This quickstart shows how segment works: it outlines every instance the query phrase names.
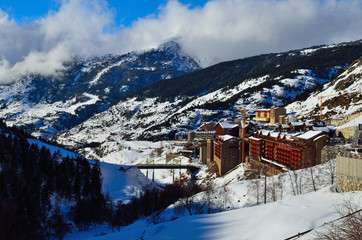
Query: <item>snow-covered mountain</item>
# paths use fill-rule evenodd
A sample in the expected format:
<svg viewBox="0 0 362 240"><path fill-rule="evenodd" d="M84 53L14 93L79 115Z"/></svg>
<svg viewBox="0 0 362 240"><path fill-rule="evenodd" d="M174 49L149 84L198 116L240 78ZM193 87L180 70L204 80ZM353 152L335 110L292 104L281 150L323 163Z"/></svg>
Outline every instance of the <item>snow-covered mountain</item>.
<svg viewBox="0 0 362 240"><path fill-rule="evenodd" d="M59 78L32 76L20 80L9 86L0 86L0 118L4 118L10 124L27 126L40 135L48 137L59 131L70 128L82 122L97 113L103 111L118 101L127 94L154 82L182 75L200 69L199 65L192 59L182 52L178 44L174 42L168 42L155 49L146 50L141 52L133 52L123 55L115 54L89 59L77 59L67 65L66 69Z"/></svg>
<svg viewBox="0 0 362 240"><path fill-rule="evenodd" d="M321 88L345 69L349 59L353 60L362 55L362 40L357 42L292 51L284 53L257 56L252 58L223 63L177 78L161 81L147 86L101 113L95 115L88 120L61 135L57 140L62 143L72 145L77 143L79 147L92 145L97 147L97 153L106 151L109 155L116 150L117 142L122 139L144 139L148 140L161 139L172 139L176 132L186 132L197 128L204 122L212 121L216 122L223 118L233 118L238 116L237 108L244 108L250 113L259 108L269 107L273 105L282 106L299 99L305 99L316 90ZM186 92L192 92L195 85L201 86L197 94L186 94ZM354 65L350 65L338 79L343 79ZM289 111L298 111L298 107L288 107ZM159 90L158 96L153 93ZM218 88L213 85L224 86ZM171 93L175 87L175 94ZM342 84L341 88L348 87Z"/></svg>
<svg viewBox="0 0 362 240"><path fill-rule="evenodd" d="M344 117L359 111L362 111L362 57L350 64L336 79L325 85L322 90L313 94L304 101L295 101L286 108L290 111L294 111L299 115L318 115L320 112L320 98L322 98L322 103L323 109L322 114L325 118L336 117Z"/></svg>

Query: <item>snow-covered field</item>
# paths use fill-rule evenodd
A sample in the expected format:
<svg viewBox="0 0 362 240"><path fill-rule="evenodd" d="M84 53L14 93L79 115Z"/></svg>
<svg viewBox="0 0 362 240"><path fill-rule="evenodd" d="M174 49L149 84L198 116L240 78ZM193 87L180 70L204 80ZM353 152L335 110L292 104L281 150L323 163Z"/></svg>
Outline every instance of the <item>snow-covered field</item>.
<svg viewBox="0 0 362 240"><path fill-rule="evenodd" d="M362 205L362 192L352 192L341 194L336 193L331 189L334 187L327 187L318 191L302 195L287 198L276 202L211 214L196 215L183 217L173 221L165 222L154 225L148 223L146 219L142 219L131 225L121 228L121 232L113 231L108 227L100 227L87 232L80 232L65 236L68 239L96 239L100 240L117 239L240 239L262 240L269 239L284 239L313 228L321 226L326 222L333 220L339 217L336 211L336 206L345 200L353 197L354 202ZM313 231L299 239L311 239L315 236Z"/></svg>
<svg viewBox="0 0 362 240"><path fill-rule="evenodd" d="M182 207L182 199L170 206L158 215L157 220L158 224L154 225L150 217L141 219L131 225L123 227L118 231L107 226L99 226L84 232L75 232L66 235L66 239L209 239L284 239L313 228L319 229L325 223L338 218L337 206L345 200L349 200L362 207L362 192L336 193L330 179L330 172L326 171L336 163L332 161L312 168L289 172L276 176L266 178L267 184L267 204L263 204L264 177L255 180L245 180L246 170L244 164L239 166L224 176L218 178L214 175L207 172L207 168L200 165L201 169L197 174L197 182L202 185L209 183L212 187L211 192L201 192L193 197L194 204L204 205L202 214L192 215ZM139 196L147 189L153 188L154 184L151 180L152 170L149 170L147 179L145 170L141 171L133 167L125 171L119 171L120 167L127 168L128 164L144 163L144 160L153 155L155 150L162 146L163 152L158 156L153 157L155 163L165 163L165 152L171 153L175 147L170 142L154 143L150 142L122 141L121 158L106 158L107 162L100 162L103 178L103 190L109 193L112 199L126 201ZM155 170L155 184L166 184L172 182L171 170ZM49 148L51 152L60 151L60 155L74 157L74 153L45 144L37 140L29 139L29 142ZM312 239L316 232L312 231L299 239ZM189 158L180 158L183 164L189 164ZM316 192L311 181L312 174L314 176ZM205 205L207 197L211 200ZM210 214L205 214L209 210Z"/></svg>

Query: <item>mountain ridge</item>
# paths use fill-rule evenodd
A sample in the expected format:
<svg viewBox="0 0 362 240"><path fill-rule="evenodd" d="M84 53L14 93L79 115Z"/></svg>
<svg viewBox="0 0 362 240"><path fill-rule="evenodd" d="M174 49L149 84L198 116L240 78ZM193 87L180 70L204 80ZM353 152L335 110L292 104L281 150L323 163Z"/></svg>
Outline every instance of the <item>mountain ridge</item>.
<svg viewBox="0 0 362 240"><path fill-rule="evenodd" d="M240 113L236 108L244 108L249 115L259 108L267 108L273 106L285 106L291 103L299 96L303 101L315 92L322 88L332 79L338 79L346 70L345 56L352 60L362 55L362 41L353 43L312 49L296 50L281 54L287 57L298 58L297 53L309 54L311 56L318 54L321 50L324 56L318 56L313 60L319 64L309 63L304 57L303 62L310 65L304 65L300 62L296 65L290 64L291 67L283 69L284 75L279 75L279 72L266 73L262 66L259 76L255 71L250 79L246 77L236 85L229 85L211 92L205 91L198 95L172 95L146 97L142 95L138 96L137 92L122 100L105 111L95 115L83 123L66 132L58 137L58 141L65 144L77 144L86 156L97 159L101 156L96 153L106 151L110 153L116 150L117 143L120 139L127 140L153 140L174 139L175 133L185 134L198 128L205 122L211 121L215 123L222 119L234 119L240 117ZM171 82L185 78L191 75L197 75L206 70L202 69L179 78L170 79ZM97 149L82 149L82 145L86 146L91 143L97 143ZM317 111L310 116L316 118L320 117ZM328 58L333 54L342 60ZM140 90L145 92L152 84ZM297 111L292 107L287 107L289 111ZM274 69L281 67L274 64ZM298 115L304 115L300 110ZM161 82L153 84L159 86ZM225 62L219 66L225 66ZM181 92L185 89L177 89ZM341 64L335 65L336 61Z"/></svg>
<svg viewBox="0 0 362 240"><path fill-rule="evenodd" d="M125 54L114 54L88 59L79 59L68 64L62 78L58 79L53 77L30 76L11 85L0 87L0 117L5 119L10 124L27 126L32 131L37 130L37 134L46 137L51 137L56 133L72 127L82 122L97 113L103 111L115 103L128 92L134 91L146 85L159 80L185 74L201 68L196 62L185 54L176 42L168 42L155 49L145 50L141 52L133 52Z"/></svg>

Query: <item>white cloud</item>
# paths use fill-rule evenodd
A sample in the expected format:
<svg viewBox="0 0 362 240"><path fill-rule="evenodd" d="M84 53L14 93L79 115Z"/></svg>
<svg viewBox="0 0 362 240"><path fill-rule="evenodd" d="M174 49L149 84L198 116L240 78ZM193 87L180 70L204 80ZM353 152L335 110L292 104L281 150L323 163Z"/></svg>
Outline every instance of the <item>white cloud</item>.
<svg viewBox="0 0 362 240"><path fill-rule="evenodd" d="M335 43L360 39L362 35L360 28L362 21L361 0L302 0L218 0L210 1L202 8L191 8L176 1L170 1L165 5L160 7L158 15L153 15L137 20L130 28L114 27L114 21L115 13L107 7L107 3L102 0L64 0L58 12L51 12L44 18L28 24L20 25L9 18L5 12L0 11L0 83L8 83L28 74L38 73L45 75L53 75L61 71L65 62L76 56L86 57L114 52L125 52L153 47L169 39L177 39L188 54L203 61L204 65L270 52L278 52L297 48L308 47L312 45Z"/></svg>

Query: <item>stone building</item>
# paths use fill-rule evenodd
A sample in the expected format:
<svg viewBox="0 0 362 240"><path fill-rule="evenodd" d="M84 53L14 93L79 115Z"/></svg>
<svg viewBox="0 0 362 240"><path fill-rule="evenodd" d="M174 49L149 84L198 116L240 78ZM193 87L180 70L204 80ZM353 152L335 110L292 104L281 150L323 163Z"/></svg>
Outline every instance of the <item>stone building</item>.
<svg viewBox="0 0 362 240"><path fill-rule="evenodd" d="M270 110L270 123L274 124L279 123L280 123L279 120L279 116L285 116L286 114L286 109L283 107L272 107Z"/></svg>
<svg viewBox="0 0 362 240"><path fill-rule="evenodd" d="M337 182L336 187L338 192L358 191L362 191L362 153L341 151L336 160L336 172Z"/></svg>

